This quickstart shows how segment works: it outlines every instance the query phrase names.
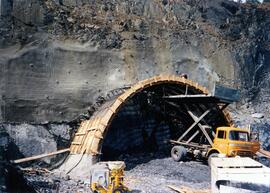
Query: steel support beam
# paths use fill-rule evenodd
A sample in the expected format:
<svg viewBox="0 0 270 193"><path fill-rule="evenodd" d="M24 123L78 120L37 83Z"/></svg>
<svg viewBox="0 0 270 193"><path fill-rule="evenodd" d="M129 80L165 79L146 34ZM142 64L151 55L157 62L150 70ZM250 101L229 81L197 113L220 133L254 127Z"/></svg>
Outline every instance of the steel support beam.
<svg viewBox="0 0 270 193"><path fill-rule="evenodd" d="M198 129L187 141L186 143L189 143L190 142L198 135L200 131Z"/></svg>
<svg viewBox="0 0 270 193"><path fill-rule="evenodd" d="M196 119L195 121L186 131L177 141L181 141L192 129L193 128L210 112L210 110L208 110L206 111L198 118L197 117L197 121Z"/></svg>
<svg viewBox="0 0 270 193"><path fill-rule="evenodd" d="M200 121L198 117L193 114L189 109L188 111L189 115L192 117L195 122L198 122L198 125L201 130L205 136L208 141L210 145L213 145L213 141L212 140L206 131L203 125L197 121Z"/></svg>

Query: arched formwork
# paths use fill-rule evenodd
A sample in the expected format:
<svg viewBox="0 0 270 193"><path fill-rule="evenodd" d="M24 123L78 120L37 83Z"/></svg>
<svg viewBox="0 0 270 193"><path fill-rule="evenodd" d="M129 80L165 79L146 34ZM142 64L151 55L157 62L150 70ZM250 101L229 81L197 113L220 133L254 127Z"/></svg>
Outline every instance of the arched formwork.
<svg viewBox="0 0 270 193"><path fill-rule="evenodd" d="M203 94L208 94L208 90L204 87L200 86L199 84L180 76L166 75L159 75L161 76L156 76L149 79L143 80L139 82L134 85L129 89L119 96L114 99L103 104L101 108L97 111L94 114L90 119L82 122L79 128L71 145L70 149L72 154L84 154L97 155L101 153L102 142L108 128L114 117L127 100L133 96L137 93L149 87L160 84L169 83L181 85L187 85L191 88ZM224 110L223 112L226 118L228 123L232 122L228 112Z"/></svg>
<svg viewBox="0 0 270 193"><path fill-rule="evenodd" d="M89 169L91 165L97 161L102 149L102 144L106 136L106 132L108 131L113 120L119 111L125 104L129 100L136 94L147 89L150 89L156 86L167 84L179 85L183 87L189 86L189 88L197 93L204 94L208 94L208 90L197 83L185 78L180 76L170 75L159 75L139 82L135 84L120 95L106 102L94 113L90 119L82 122L72 142L70 149L70 154L65 163L61 166L60 171L65 173L69 173L70 177L82 179L83 178L89 178L90 171ZM229 114L226 110L222 111L227 124L231 125L232 121Z"/></svg>

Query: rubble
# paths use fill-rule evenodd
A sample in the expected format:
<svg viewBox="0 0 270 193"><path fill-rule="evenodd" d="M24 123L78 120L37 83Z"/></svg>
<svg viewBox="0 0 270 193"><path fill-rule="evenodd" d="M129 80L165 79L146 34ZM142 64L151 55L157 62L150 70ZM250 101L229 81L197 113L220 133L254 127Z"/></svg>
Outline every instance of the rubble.
<svg viewBox="0 0 270 193"><path fill-rule="evenodd" d="M160 193L172 193L175 192L166 186L169 184L176 186L183 186L191 188L195 190L210 188L210 172L208 166L196 161L182 162L181 163L175 162L170 158L165 158L168 156L160 151L153 154L147 154L143 153L130 155L121 155L122 159L127 164L127 168L125 172L125 183L134 193L138 192L153 193L151 192ZM73 180L63 174L60 176L55 173L49 173L39 169L30 170L31 174L26 170L24 175L29 186L33 187L37 192L53 192L57 190L61 192L69 191L74 192L81 190L85 192L90 192L89 183L89 179ZM193 176L196 171L197 175Z"/></svg>
<svg viewBox="0 0 270 193"><path fill-rule="evenodd" d="M167 185L182 186L186 186L195 189L201 189L210 188L210 172L208 166L200 162L193 161L183 162L175 162L165 154L166 155L152 156L144 156L147 158L144 162L144 159L139 160L135 161L134 159L125 160L125 162L131 164L131 166L127 165L127 167L132 169L127 169L126 173L127 179L127 186L133 190L137 190L148 193L153 192L159 193L166 192L174 192L167 187Z"/></svg>

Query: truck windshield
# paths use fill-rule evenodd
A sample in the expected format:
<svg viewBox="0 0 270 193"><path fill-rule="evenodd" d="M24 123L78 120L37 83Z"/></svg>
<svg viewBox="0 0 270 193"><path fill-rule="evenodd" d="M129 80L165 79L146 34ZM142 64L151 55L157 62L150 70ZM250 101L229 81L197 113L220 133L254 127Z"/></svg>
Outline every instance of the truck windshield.
<svg viewBox="0 0 270 193"><path fill-rule="evenodd" d="M249 136L247 132L239 131L230 131L230 135L229 136L230 140L245 141L249 141Z"/></svg>

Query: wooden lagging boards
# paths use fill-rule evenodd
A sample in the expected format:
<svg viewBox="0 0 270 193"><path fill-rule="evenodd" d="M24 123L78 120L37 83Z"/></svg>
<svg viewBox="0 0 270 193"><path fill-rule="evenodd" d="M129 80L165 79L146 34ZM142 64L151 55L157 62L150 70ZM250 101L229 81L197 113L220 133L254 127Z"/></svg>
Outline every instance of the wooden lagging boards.
<svg viewBox="0 0 270 193"><path fill-rule="evenodd" d="M112 101L106 102L101 106L100 110L96 112L90 119L82 122L78 131L75 136L71 145L70 150L72 154L81 154L85 153L87 154L96 155L100 153L101 146L105 131L109 126L115 115L126 101L134 95L142 90L151 86L158 85L166 83L169 83L181 85L187 85L188 87L198 91L200 93L204 94L208 94L208 90L204 87L200 86L199 84L192 81L184 78L180 76L168 75L159 75L149 79L143 80L134 85ZM230 124L231 120L228 112L224 111L225 117Z"/></svg>

